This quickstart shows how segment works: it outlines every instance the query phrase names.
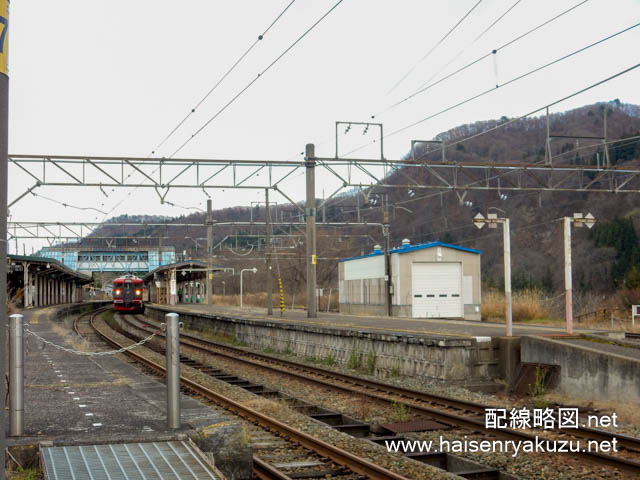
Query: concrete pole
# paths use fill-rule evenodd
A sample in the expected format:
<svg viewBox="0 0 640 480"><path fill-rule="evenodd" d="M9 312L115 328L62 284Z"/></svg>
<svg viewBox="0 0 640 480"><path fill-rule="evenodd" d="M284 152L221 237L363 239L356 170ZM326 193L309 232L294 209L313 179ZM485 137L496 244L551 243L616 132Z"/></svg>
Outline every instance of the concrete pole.
<svg viewBox="0 0 640 480"><path fill-rule="evenodd" d="M176 270L175 268L170 271L170 281L169 286L170 284L169 293L169 300L168 304L173 306L177 304L177 283ZM175 290L176 294L172 293L172 289L171 286L175 286Z"/></svg>
<svg viewBox="0 0 640 480"><path fill-rule="evenodd" d="M607 167L611 167L611 164L608 147L607 146L607 107L605 104L603 114L603 141L604 155Z"/></svg>
<svg viewBox="0 0 640 480"><path fill-rule="evenodd" d="M37 273L34 272L33 276L33 306L36 307L38 306L38 298L39 294L38 289L38 277Z"/></svg>
<svg viewBox="0 0 640 480"><path fill-rule="evenodd" d="M510 223L508 218L503 219L503 235L504 257L504 273L505 295L505 309L506 331L506 336L511 337L512 335L512 299L511 276L511 263L510 240Z"/></svg>
<svg viewBox="0 0 640 480"><path fill-rule="evenodd" d="M267 315L273 315L272 298L272 272L271 249L271 219L269 201L269 190L267 187L265 191L266 217L265 221L266 225L266 252L267 276L266 280L267 298Z"/></svg>
<svg viewBox="0 0 640 480"><path fill-rule="evenodd" d="M10 368L9 372L10 398L10 436L20 436L24 435L24 376L23 315L19 314L10 315Z"/></svg>
<svg viewBox="0 0 640 480"><path fill-rule="evenodd" d="M244 270L241 270L240 275L240 308L243 308L243 274Z"/></svg>
<svg viewBox="0 0 640 480"><path fill-rule="evenodd" d="M566 332L569 334L573 334L573 320L572 297L572 275L571 252L571 224L572 218L568 217L564 217L564 252L565 274L565 302Z"/></svg>
<svg viewBox="0 0 640 480"><path fill-rule="evenodd" d="M383 212L383 229L385 240L385 248L384 252L385 258L385 297L386 315L391 317L392 310L391 279L390 256L390 226L388 198L386 193L383 198L384 209Z"/></svg>
<svg viewBox="0 0 640 480"><path fill-rule="evenodd" d="M169 429L180 429L180 379L179 324L178 320L179 316L177 313L169 313L165 315L166 321L166 350L167 394L167 425Z"/></svg>
<svg viewBox="0 0 640 480"><path fill-rule="evenodd" d="M29 262L23 262L23 302L24 308L30 307L30 291L29 270L28 272L29 266Z"/></svg>
<svg viewBox="0 0 640 480"><path fill-rule="evenodd" d="M316 291L316 235L315 212L315 144L307 144L305 151L306 183L306 239L307 273L307 318L317 318Z"/></svg>
<svg viewBox="0 0 640 480"><path fill-rule="evenodd" d="M546 132L545 155L545 164L551 164L552 162L551 152L550 135L549 112L548 106L546 109Z"/></svg>
<svg viewBox="0 0 640 480"><path fill-rule="evenodd" d="M206 291L206 302L210 307L213 303L213 280L212 265L213 243L213 227L212 204L212 199L207 199L207 216L206 220L207 226L207 256Z"/></svg>

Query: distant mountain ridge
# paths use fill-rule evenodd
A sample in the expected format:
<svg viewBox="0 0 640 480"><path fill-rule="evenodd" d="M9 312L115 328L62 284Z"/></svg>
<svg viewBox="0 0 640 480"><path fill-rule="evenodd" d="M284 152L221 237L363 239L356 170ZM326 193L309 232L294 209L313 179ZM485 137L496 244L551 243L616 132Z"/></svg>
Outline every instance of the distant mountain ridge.
<svg viewBox="0 0 640 480"><path fill-rule="evenodd" d="M544 192L510 192L501 198L496 191L469 191L463 204L455 194L427 192L427 198L419 199L405 189L386 189L390 204L405 207L392 209L391 228L391 246L399 245L403 238L409 238L412 243L441 240L483 249L483 274L486 285L498 285L502 277L502 243L500 231L478 232L472 224L472 217L478 212L486 213L489 208L496 208L512 220L512 260L514 276L521 279L520 284L545 287L557 291L562 288L562 232L560 219L575 212L592 212L601 226L617 217L626 218L637 238L640 230L640 194ZM640 141L631 137L640 136L640 106L623 103L616 99L549 115L551 135L603 136L604 130L604 113L607 112L607 140L614 141L608 147L613 165L640 165ZM505 163L540 163L545 159L546 117L540 116L515 121L503 127L447 148L446 159L451 162L474 161ZM634 261L630 252L621 252L610 246L597 246L587 231L577 231L574 236L574 275L577 289L588 291L610 291L616 285L611 271L619 267L621 255ZM355 221L357 204L361 221L381 222L382 209L359 191L352 190L328 202L324 212L327 222ZM604 152L601 141L561 138L550 143L555 164L590 165L602 160ZM371 238L345 241L336 249L335 241L318 240L318 257L347 257L370 251L374 243L382 243L379 230L364 231L361 227L340 230L346 234L371 234ZM204 213L195 213L185 216L173 217L125 215L108 220L106 225L96 230L95 235L137 235L152 237L159 235L161 228L139 228L117 229L107 223L120 221L151 221L204 223ZM437 135L435 139L451 144L509 121L507 117L457 126ZM188 250L194 255L203 254L203 245L195 253L193 238L203 235L205 229L196 227L180 231L185 239L174 239L176 251ZM217 221L249 221L250 207L239 206L213 211ZM226 236L241 234L241 244L252 242L242 236L257 233L261 228L220 227L215 228L216 243ZM319 273L337 286L336 261L319 263ZM429 153L426 146L418 145L413 153L415 157L440 161L440 150ZM299 213L295 207L278 206L285 218L295 218ZM254 219L263 218L264 207L254 207ZM401 175L395 170L387 180L391 183L406 183L394 179ZM289 228L276 227L273 234L292 232ZM302 271L289 274L298 281L305 275ZM631 238L624 248L634 248ZM303 256L303 249L295 250Z"/></svg>

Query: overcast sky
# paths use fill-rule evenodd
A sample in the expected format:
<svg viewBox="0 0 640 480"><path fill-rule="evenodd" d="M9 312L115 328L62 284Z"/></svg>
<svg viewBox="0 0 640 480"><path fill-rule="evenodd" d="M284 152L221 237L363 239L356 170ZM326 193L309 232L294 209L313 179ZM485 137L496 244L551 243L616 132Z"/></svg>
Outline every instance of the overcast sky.
<svg viewBox="0 0 640 480"><path fill-rule="evenodd" d="M478 1L374 0L346 0L212 123L180 151L177 157L256 159L298 159L306 143L315 143L318 156L333 156L335 120L366 121L374 114L389 133L640 21L640 0L591 0L538 31L398 107L381 114L386 108L413 92L430 79L436 80L580 2L522 0L478 42L473 40L516 1L484 0L424 61L420 61ZM47 0L13 1L11 5L10 54L10 153L103 156L147 156L282 11L291 0L188 0L180 2L161 0ZM638 63L639 27L576 56L385 140L385 158L396 159L407 153L411 139L429 139L444 130L472 121L522 115ZM168 156L331 7L337 0L297 0L242 62L155 155ZM177 215L194 211L162 205L153 189L141 188L128 196L125 188L107 192L108 197L96 189L42 187L35 192L75 206L94 207L111 214L134 213ZM11 209L11 221L101 221L103 214L64 207L40 197L27 196ZM640 105L639 69L552 108L559 112L593 102L615 99ZM252 200L263 200L263 192L213 191L214 208L248 204ZM354 130L340 137L341 153L373 140L375 131ZM10 165L9 202L33 185L33 180ZM202 191L172 191L168 198L177 204L204 208L206 198ZM304 175L293 175L283 187L296 201L304 197ZM320 175L317 196L329 195L339 183ZM358 156L376 157L377 145L358 151Z"/></svg>

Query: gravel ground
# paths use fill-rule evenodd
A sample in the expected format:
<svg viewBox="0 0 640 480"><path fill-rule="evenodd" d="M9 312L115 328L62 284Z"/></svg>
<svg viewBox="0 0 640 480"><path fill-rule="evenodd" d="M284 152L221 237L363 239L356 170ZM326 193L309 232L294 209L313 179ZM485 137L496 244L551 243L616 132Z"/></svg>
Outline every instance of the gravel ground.
<svg viewBox="0 0 640 480"><path fill-rule="evenodd" d="M343 394L307 384L303 382L259 369L247 367L219 357L213 357L187 347L188 355L204 363L212 365L251 381L282 391L317 405L322 406L371 423L382 423L402 420L397 417L398 412L391 408L379 405L364 398L356 398L347 394ZM592 465L584 466L577 460L564 456L560 459L556 454L519 454L516 459L509 454L491 454L461 455L488 466L496 467L523 478L584 478L631 478L614 472L609 472L606 467L602 470L598 469L595 473ZM438 438L441 433L449 439L461 438L464 433L438 431L415 437L422 439ZM545 438L551 436L552 432L530 431ZM469 438L487 439L486 437L469 435Z"/></svg>
<svg viewBox="0 0 640 480"><path fill-rule="evenodd" d="M251 381L279 390L317 405L332 409L361 420L376 423L399 420L397 411L389 407L378 405L362 397L358 398L319 387L312 386L304 382L256 368L252 368L220 357L212 357L187 347L189 356L204 363L212 365ZM573 459L550 454L519 454L517 458L513 458L510 453L468 454L454 452L455 454L467 457L477 462L505 470L512 474L525 478L540 479L545 478L578 478L582 479L595 478L630 478L613 471L592 466ZM429 382L403 377L384 379L387 383L489 405L495 405L501 408L525 406L530 406L531 400L507 396L500 394L494 395L471 392L459 386L448 386L438 382ZM438 438L440 434L449 439L461 438L463 434L455 431L443 432L418 433L416 438L425 439ZM354 371L343 367L322 365L323 368L353 375ZM282 405L259 398L256 401L282 408ZM635 435L638 427L627 426L627 433ZM378 381L379 379L361 372L356 372L360 376ZM279 354L278 356L300 361L296 356ZM576 405L575 402L561 401L562 404ZM348 437L347 444L356 440ZM616 428L617 433L625 428ZM594 405L585 405L591 409ZM483 440L487 437L477 436ZM309 419L302 417L308 423ZM338 433L330 429L333 434Z"/></svg>
<svg viewBox="0 0 640 480"><path fill-rule="evenodd" d="M438 381L430 381L403 376L397 377L380 378L362 371L355 371L341 365L326 365L322 364L321 368L346 374L354 375L374 381L380 381L406 388L450 397L458 399L506 409L527 407L531 409L535 408L533 400L529 397L522 397L500 393L493 394L477 392L473 392L459 385L446 384ZM610 415L615 412L618 416L618 427L603 427L602 429L617 433L640 437L640 415L637 406L622 402L592 401L558 395L551 392L545 395L544 399L550 408L556 408L560 406L576 406L587 411L591 414L597 414ZM295 355L287 355L280 352L269 354L276 357L299 362L304 361ZM247 347L236 347L251 352L264 353ZM364 418L359 417L368 421L376 421L376 416ZM221 337L214 337L217 342L224 343L225 339ZM233 370L234 373L240 375L243 370ZM198 337L202 332L190 331ZM239 368L230 363L230 368ZM253 381L259 382L252 378L247 378ZM350 409L349 414L355 414Z"/></svg>
<svg viewBox="0 0 640 480"><path fill-rule="evenodd" d="M377 464L402 475L411 480L444 479L454 479L459 477L427 465L409 459L400 454L388 453L385 448L366 441L351 437L321 423L302 415L280 403L262 398L246 391L210 377L190 367L182 366L183 375L221 394L303 431L362 458L367 459ZM146 348L142 347L137 349L138 353L158 363L164 362L164 357ZM109 335L122 341L127 344L133 343L125 337L112 331L106 324L96 323L100 329L109 329Z"/></svg>
<svg viewBox="0 0 640 480"><path fill-rule="evenodd" d="M485 453L459 453L454 453L486 465L490 465L522 478L534 480L570 480L577 479L582 480L605 479L630 479L638 477L628 474L619 472L605 466L596 466L576 459L564 458L560 459L557 453L520 453L514 458L512 452L501 453L497 452ZM439 443L440 436L447 440L451 441L461 438L448 432L437 431L439 432L426 432L411 434L414 439L429 440ZM486 440L486 437L479 435L469 435L464 438L470 440Z"/></svg>
<svg viewBox="0 0 640 480"><path fill-rule="evenodd" d="M397 413L393 408L383 407L365 399L358 399L346 394L341 394L317 387L307 385L303 382L259 369L254 369L217 357L210 357L192 349L192 354L204 363L209 363L247 379L293 395L315 404L373 423L382 423L386 421L398 421ZM503 408L522 407L534 408L531 399L499 394L486 394L471 392L458 386L447 386L437 382L431 383L403 377L384 380L387 382L407 388L426 391ZM557 408L556 402L560 405L580 406L591 414L610 414L616 410L622 421L630 422L608 430L629 435L638 436L640 428L636 422L637 412L635 408L623 407L617 403L612 405L599 403L577 401L548 394L550 408ZM526 468L521 467L537 462L541 476L531 478L554 478L545 476L547 471L555 472L559 464L558 457L549 454L521 455L515 460L506 454L501 463L485 462L483 458L469 456L475 460L501 468L508 463L515 463L514 467L507 470L513 474L528 474ZM577 460L565 459L560 461L565 478L571 478L579 472L581 476L576 478L593 478L593 468L589 465L583 467ZM354 374L353 370L337 366L323 366L323 368L349 374ZM359 376L379 381L376 377L359 372ZM300 361L296 356L279 354L279 356ZM530 431L546 438L551 433ZM602 478L625 478L605 471L610 476Z"/></svg>

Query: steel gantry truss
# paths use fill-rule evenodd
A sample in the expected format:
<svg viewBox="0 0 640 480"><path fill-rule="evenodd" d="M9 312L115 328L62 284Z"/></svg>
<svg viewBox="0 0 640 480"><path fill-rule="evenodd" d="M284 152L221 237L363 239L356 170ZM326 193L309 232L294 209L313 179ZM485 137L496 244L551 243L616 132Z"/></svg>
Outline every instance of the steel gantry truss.
<svg viewBox="0 0 640 480"><path fill-rule="evenodd" d="M371 187L452 190L525 190L548 191L625 193L640 193L640 166L611 166L560 164L426 161L407 159L400 160L317 157L313 159L316 168L321 168L337 179L340 185L336 194L344 188L355 187L367 188ZM281 187L281 183L308 165L303 161L208 159L159 159L151 158L27 155L9 155L10 163L36 182L11 202L10 207L40 186L77 186L106 188L133 187L154 188L163 203L170 190L179 188L214 189L236 188L255 189L273 189L295 204Z"/></svg>
<svg viewBox="0 0 640 480"><path fill-rule="evenodd" d="M264 189L267 200L269 189L278 192L304 215L306 230L307 295L310 300L307 310L308 317L317 317L315 301L316 273L316 211L345 188L359 188L376 194L399 188L414 191L422 189L463 192L474 191L527 191L640 193L640 166L580 165L566 164L427 161L417 159L386 160L382 152L380 159L334 158L316 157L314 144L307 144L303 161L208 159L162 159L152 158L28 155L9 155L9 163L36 182L11 202L10 207L40 186L69 187L73 186L98 187L106 194L105 190L119 187L154 188L162 203L171 203L165 198L173 188L197 188L202 190L227 188ZM38 238L40 228L45 229L46 235L58 236L50 229L65 229L75 235L78 231L90 233L101 224L83 223L40 223L14 222L12 235L17 239L19 229L34 238ZM304 208L282 189L282 183L299 170L306 176L306 201ZM319 170L337 180L338 188L318 206L315 193L316 174ZM385 224L367 224L381 227L386 240L385 245L389 244L388 211L384 211ZM227 225L256 225L256 222L220 222ZM325 224L329 226L358 226L362 223L346 223ZM137 226L156 226L151 223L131 223ZM172 224L158 223L164 227Z"/></svg>

